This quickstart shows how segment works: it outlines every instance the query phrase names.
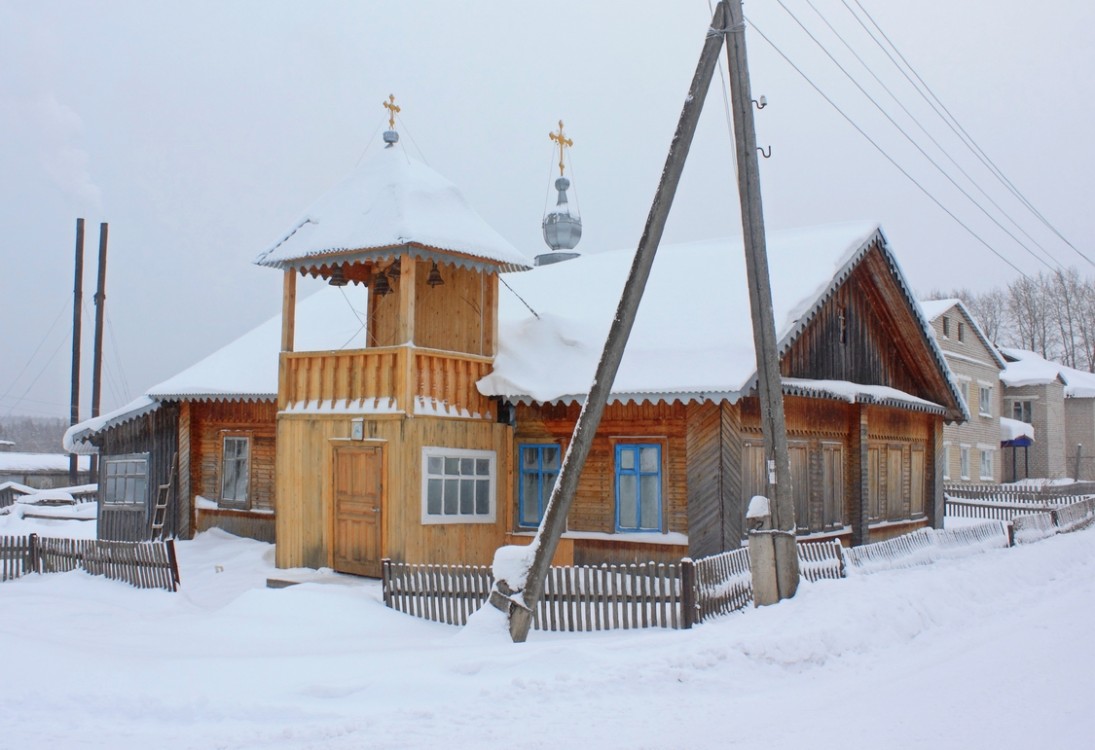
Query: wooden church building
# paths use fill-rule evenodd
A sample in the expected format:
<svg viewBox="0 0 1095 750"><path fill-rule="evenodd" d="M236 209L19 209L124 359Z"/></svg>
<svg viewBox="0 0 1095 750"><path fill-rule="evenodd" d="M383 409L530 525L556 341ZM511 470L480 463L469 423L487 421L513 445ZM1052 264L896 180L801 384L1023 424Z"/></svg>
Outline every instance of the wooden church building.
<svg viewBox="0 0 1095 750"><path fill-rule="evenodd" d="M454 185L408 155L390 130L385 148L314 205L256 263L282 270L284 295L276 413L277 566L331 567L350 573L378 575L383 557L412 562L489 563L497 546L531 539L552 486L616 306L633 251L591 254L536 268L470 208ZM769 249L800 534L837 537L855 544L942 522L942 424L967 417L955 381L879 227L859 223L769 235ZM743 508L748 498L765 490L754 359L740 239L661 248L556 559L581 563L700 556L738 546L744 537ZM323 278L366 307L364 347L298 351L296 284L301 274Z"/></svg>

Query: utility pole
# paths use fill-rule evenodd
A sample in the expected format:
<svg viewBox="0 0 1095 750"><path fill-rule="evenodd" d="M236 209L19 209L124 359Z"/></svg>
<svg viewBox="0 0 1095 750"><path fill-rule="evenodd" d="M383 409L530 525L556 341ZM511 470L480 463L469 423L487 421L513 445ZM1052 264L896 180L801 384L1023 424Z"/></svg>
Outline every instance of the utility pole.
<svg viewBox="0 0 1095 750"><path fill-rule="evenodd" d="M70 404L70 426L77 424L79 420L80 358L83 266L84 232L84 218L78 218L76 239L72 347L71 393ZM69 460L69 481L72 486L78 485L78 456L72 453Z"/></svg>
<svg viewBox="0 0 1095 750"><path fill-rule="evenodd" d="M94 341L94 349L91 418L100 416L103 335L105 308L105 290L107 251L108 223L102 222L100 228L97 285L94 299L96 310ZM91 460L91 473L89 483L97 483L99 468L97 455L92 455Z"/></svg>
<svg viewBox="0 0 1095 750"><path fill-rule="evenodd" d="M795 534L794 508L779 364L768 266L759 177L759 167L745 41L745 27L741 0L726 0L729 17L727 52L737 157L739 193L757 368L757 386L766 455L771 506L771 528L749 535L755 601L757 605L769 604L793 596L797 588L799 572Z"/></svg>
<svg viewBox="0 0 1095 750"><path fill-rule="evenodd" d="M614 382L654 259L718 59L727 17L725 2L720 2L717 7L686 99L655 196L589 393L583 405L537 534L531 545L533 557L523 583L497 580L489 602L508 615L511 639L515 642L524 642L531 626L533 612L543 592L544 581L565 525L582 470Z"/></svg>

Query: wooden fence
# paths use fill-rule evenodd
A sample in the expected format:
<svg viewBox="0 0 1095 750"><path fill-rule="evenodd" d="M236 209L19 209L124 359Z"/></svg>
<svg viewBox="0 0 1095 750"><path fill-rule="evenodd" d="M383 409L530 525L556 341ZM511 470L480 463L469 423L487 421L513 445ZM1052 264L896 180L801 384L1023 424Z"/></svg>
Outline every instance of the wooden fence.
<svg viewBox="0 0 1095 750"><path fill-rule="evenodd" d="M16 579L34 570L33 563L34 559L31 537L25 536L0 536L0 582Z"/></svg>
<svg viewBox="0 0 1095 750"><path fill-rule="evenodd" d="M676 564L651 563L623 565L552 567L545 582L545 590L533 614L533 627L541 630L564 631L588 631L653 627L684 628L693 624L687 617L694 609L685 603L685 592L690 590L691 560ZM488 597L493 584L490 566L448 565L416 565L385 560L381 566L385 605L402 612L446 624L463 625Z"/></svg>
<svg viewBox="0 0 1095 750"><path fill-rule="evenodd" d="M685 557L679 564L654 563L563 567L551 567L545 582L545 590L532 616L535 629L558 631L588 631L658 627L684 630L709 618L741 609L753 601L748 548L741 548L694 561ZM420 618L462 626L487 598L494 583L489 566L439 565L410 564L384 560L382 574L385 605ZM844 564L839 541L802 543L798 547L802 576L811 581L844 577Z"/></svg>
<svg viewBox="0 0 1095 750"><path fill-rule="evenodd" d="M1006 548L1011 545L1007 525L1002 522L989 522L982 524L951 530L922 529L882 542L847 548L843 552L849 568L862 572L871 572L933 563L941 556L934 550L959 548L973 546Z"/></svg>
<svg viewBox="0 0 1095 750"><path fill-rule="evenodd" d="M748 547L721 553L696 561L696 622L701 622L711 617L732 612L744 608L753 601L752 582Z"/></svg>
<svg viewBox="0 0 1095 750"><path fill-rule="evenodd" d="M176 592L180 580L173 540L150 542L113 542L42 537L33 535L18 537L0 537L0 581L12 580L28 573L53 573L82 569L91 574L125 582L140 588L159 588Z"/></svg>
<svg viewBox="0 0 1095 750"><path fill-rule="evenodd" d="M1076 482L1061 485L969 484L944 484L944 494L952 498L982 500L1007 503L1016 503L1025 502L1052 505L1067 504L1074 497L1095 494L1095 482Z"/></svg>

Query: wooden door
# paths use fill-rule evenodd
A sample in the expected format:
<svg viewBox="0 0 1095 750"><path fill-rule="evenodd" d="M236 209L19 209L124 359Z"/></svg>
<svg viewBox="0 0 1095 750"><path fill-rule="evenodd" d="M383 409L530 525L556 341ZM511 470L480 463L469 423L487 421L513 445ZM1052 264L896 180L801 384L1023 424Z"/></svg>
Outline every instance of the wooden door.
<svg viewBox="0 0 1095 750"><path fill-rule="evenodd" d="M334 499L333 568L338 571L373 577L381 577L382 467L382 448L378 446L347 446L334 449Z"/></svg>

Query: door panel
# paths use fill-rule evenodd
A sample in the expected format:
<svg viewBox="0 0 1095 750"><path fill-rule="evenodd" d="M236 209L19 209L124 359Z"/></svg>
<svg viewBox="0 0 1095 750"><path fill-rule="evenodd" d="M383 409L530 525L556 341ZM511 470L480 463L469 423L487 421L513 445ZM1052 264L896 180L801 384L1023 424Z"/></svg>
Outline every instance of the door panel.
<svg viewBox="0 0 1095 750"><path fill-rule="evenodd" d="M343 572L374 577L381 576L382 470L382 447L353 447L335 448L333 569Z"/></svg>

